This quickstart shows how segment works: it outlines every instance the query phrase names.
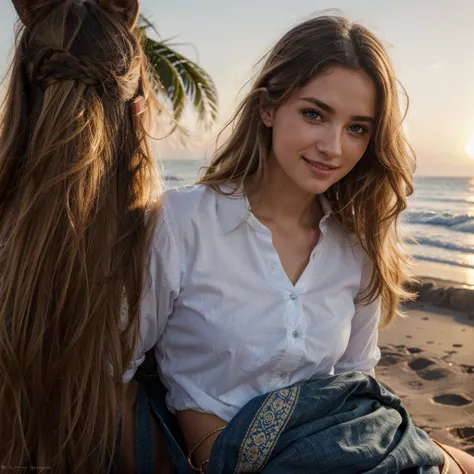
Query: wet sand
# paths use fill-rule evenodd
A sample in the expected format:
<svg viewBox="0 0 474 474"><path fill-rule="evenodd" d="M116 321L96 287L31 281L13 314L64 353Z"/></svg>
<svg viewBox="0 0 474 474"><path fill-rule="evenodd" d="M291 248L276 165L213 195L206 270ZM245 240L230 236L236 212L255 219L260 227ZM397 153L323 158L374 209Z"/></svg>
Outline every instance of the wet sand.
<svg viewBox="0 0 474 474"><path fill-rule="evenodd" d="M421 300L405 307L407 318L398 320L390 327L380 332L380 343L382 358L376 370L377 378L399 396L416 424L437 440L464 450L474 456L474 310L461 312L435 306L428 302Z"/></svg>

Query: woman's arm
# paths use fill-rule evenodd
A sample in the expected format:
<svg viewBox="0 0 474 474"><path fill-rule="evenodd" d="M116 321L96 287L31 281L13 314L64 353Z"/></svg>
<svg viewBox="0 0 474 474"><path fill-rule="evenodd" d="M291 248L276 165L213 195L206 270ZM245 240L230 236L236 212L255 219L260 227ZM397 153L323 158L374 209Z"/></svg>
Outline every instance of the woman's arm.
<svg viewBox="0 0 474 474"><path fill-rule="evenodd" d="M362 371L374 376L374 369L380 359L380 351L378 347L378 328L380 320L381 306L381 298L379 297L369 304L364 304L358 300L364 293L369 285L373 270L373 265L364 252L362 264L360 284L355 304L355 312L351 322L351 329L349 341L345 351L341 358L335 365L335 374L348 371Z"/></svg>
<svg viewBox="0 0 474 474"><path fill-rule="evenodd" d="M380 317L380 312L381 302L379 298L367 305L356 304L356 310L351 323L351 331L349 341L346 350L335 366L335 374L348 371L365 371L374 377L374 369L380 359L380 351L378 347L378 328Z"/></svg>
<svg viewBox="0 0 474 474"><path fill-rule="evenodd" d="M172 311L174 302L179 294L180 282L180 258L168 220L165 207L161 208L156 231L151 245L145 285L143 292L140 313L140 338L132 362L123 377L124 383L128 383L122 406L122 440L118 463L119 474L136 473L135 462L136 458L135 447L135 406L138 384L133 378L137 369L145 360L145 354L153 348L165 329L168 318ZM151 414L154 435L155 463L159 473L168 474L173 472L161 429Z"/></svg>
<svg viewBox="0 0 474 474"><path fill-rule="evenodd" d="M140 336L133 359L123 378L125 383L129 382L133 377L138 367L144 362L146 353L154 347L164 331L169 317L173 310L174 301L179 296L181 281L181 266L180 257L167 214L168 210L163 205L161 209L154 237L150 248L149 261L142 297L140 312Z"/></svg>

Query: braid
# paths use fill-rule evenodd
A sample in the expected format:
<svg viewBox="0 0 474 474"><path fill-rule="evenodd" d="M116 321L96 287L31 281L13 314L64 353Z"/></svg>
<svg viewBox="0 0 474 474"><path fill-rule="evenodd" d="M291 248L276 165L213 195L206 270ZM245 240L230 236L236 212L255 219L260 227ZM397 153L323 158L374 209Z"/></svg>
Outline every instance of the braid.
<svg viewBox="0 0 474 474"><path fill-rule="evenodd" d="M76 56L66 51L51 50L49 49L38 55L34 65L32 65L34 78L44 92L52 84L62 81L75 81L84 83L87 86L103 92L104 95L117 95L120 89L111 67L106 74L101 75L96 63L94 63L86 56ZM113 97L118 99L121 97Z"/></svg>
<svg viewBox="0 0 474 474"><path fill-rule="evenodd" d="M126 55L122 56L113 55L113 59L102 54L104 47L97 39L95 34L79 39L77 35L82 35L82 25L86 22L93 22L97 24L92 30L100 31L102 9L91 2L81 2L74 1L74 11L78 18L78 28L69 40L70 46L54 46L50 43L28 45L28 70L31 81L37 84L43 92L53 85L62 82L69 81L79 84L85 85L87 89L93 90L99 97L122 102L128 102L136 96L138 84L133 88L133 78L139 77L141 73L141 62L132 60L141 50L140 40L133 35L131 49L124 49ZM85 47L80 50L76 49L74 44L79 42L84 43ZM119 47L124 38L120 36L116 39L106 41L116 41Z"/></svg>

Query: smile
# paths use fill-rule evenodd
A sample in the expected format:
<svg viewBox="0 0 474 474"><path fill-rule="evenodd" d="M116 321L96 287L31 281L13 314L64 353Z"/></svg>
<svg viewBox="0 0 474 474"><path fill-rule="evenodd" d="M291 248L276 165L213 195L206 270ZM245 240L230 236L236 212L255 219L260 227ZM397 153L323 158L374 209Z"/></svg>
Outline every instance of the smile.
<svg viewBox="0 0 474 474"><path fill-rule="evenodd" d="M307 159L307 158L303 156L302 159L313 168L315 168L319 170L328 172L336 170L338 167L333 166L329 165L319 162Z"/></svg>

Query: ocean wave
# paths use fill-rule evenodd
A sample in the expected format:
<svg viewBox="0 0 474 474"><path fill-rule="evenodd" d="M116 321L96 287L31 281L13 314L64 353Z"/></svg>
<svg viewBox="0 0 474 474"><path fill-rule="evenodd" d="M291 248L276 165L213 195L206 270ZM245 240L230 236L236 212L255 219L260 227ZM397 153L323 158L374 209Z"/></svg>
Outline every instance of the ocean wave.
<svg viewBox="0 0 474 474"><path fill-rule="evenodd" d="M440 212L425 210L410 210L406 212L405 217L406 222L410 224L419 224L445 227L459 232L474 233L474 215L468 214L458 214L446 212Z"/></svg>
<svg viewBox="0 0 474 474"><path fill-rule="evenodd" d="M448 250L459 252L465 254L474 254L474 245L457 241L448 241L440 239L435 237L423 236L415 234L414 237L416 241L416 244Z"/></svg>
<svg viewBox="0 0 474 474"><path fill-rule="evenodd" d="M468 262L456 260L456 259L449 258L449 255L441 255L437 257L430 256L426 255L420 255L415 252L411 256L417 260L420 260L454 266L471 269L474 269L474 265L468 263Z"/></svg>
<svg viewBox="0 0 474 474"><path fill-rule="evenodd" d="M164 179L166 180L164 181L183 181L183 178L177 176L171 175L165 175Z"/></svg>
<svg viewBox="0 0 474 474"><path fill-rule="evenodd" d="M474 198L458 198L440 197L426 196L422 194L417 194L419 195L414 195L412 199L415 201L434 202L452 203L459 204L474 205Z"/></svg>

